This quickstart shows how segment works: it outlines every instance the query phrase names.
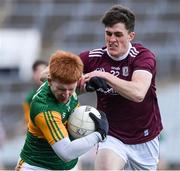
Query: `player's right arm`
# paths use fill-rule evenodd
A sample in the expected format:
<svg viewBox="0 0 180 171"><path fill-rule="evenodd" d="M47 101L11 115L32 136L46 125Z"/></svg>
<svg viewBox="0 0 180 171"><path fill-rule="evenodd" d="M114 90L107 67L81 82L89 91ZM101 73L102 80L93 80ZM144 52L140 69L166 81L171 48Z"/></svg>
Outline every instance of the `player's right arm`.
<svg viewBox="0 0 180 171"><path fill-rule="evenodd" d="M54 151L62 160L66 161L66 162L74 159L80 156L91 149L94 145L103 140L101 133L97 132L94 132L82 138L77 139L73 141L72 142L69 138L68 133L66 128L62 122L61 116L58 112L52 111L47 111L49 112L45 112L38 114L35 118L35 122L36 126L40 129L43 134L44 137L41 137L46 139L51 146Z"/></svg>

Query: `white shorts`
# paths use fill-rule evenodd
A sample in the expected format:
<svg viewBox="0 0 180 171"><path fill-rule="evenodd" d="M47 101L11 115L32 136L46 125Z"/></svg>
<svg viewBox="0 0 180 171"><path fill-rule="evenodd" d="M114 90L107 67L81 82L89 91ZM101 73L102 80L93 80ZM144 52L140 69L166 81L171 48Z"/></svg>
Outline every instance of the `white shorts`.
<svg viewBox="0 0 180 171"><path fill-rule="evenodd" d="M124 170L156 170L158 161L159 161L159 137L157 137L152 140L145 143L138 144L134 145L125 144L118 139L111 136L107 136L107 140L105 142L99 143L99 149L97 150L105 149L109 149L113 151L117 154L126 162Z"/></svg>
<svg viewBox="0 0 180 171"><path fill-rule="evenodd" d="M25 162L21 159L19 159L15 170L18 171L47 171L50 169L46 169L41 167L31 165ZM75 167L69 170L70 171L78 171L78 169L77 164Z"/></svg>

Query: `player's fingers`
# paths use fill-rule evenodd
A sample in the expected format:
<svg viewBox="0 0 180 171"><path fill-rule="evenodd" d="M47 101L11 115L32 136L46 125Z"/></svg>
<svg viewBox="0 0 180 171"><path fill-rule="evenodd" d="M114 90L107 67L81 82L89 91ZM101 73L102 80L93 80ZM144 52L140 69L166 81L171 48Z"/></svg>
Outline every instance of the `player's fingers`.
<svg viewBox="0 0 180 171"><path fill-rule="evenodd" d="M91 77L90 76L88 73L86 74L84 74L83 77L85 82L89 81Z"/></svg>
<svg viewBox="0 0 180 171"><path fill-rule="evenodd" d="M104 118L102 119L106 118L106 115L103 111L99 110L99 112L101 116L101 118Z"/></svg>
<svg viewBox="0 0 180 171"><path fill-rule="evenodd" d="M91 78L92 82L97 86L95 87L101 88L105 90L109 89L108 88L108 86L106 82L103 78L97 77L93 77Z"/></svg>
<svg viewBox="0 0 180 171"><path fill-rule="evenodd" d="M97 123L99 119L96 115L91 112L90 111L89 115L94 122Z"/></svg>

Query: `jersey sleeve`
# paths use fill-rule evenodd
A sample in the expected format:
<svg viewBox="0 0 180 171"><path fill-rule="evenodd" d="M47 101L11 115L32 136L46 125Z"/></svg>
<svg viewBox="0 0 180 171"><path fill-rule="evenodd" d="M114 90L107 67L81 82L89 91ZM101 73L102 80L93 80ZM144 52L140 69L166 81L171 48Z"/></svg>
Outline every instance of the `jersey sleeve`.
<svg viewBox="0 0 180 171"><path fill-rule="evenodd" d="M140 52L139 57L138 55L134 61L134 70L144 70L148 71L153 74L156 72L156 64L155 57L152 53L148 51L145 51L141 53Z"/></svg>
<svg viewBox="0 0 180 171"><path fill-rule="evenodd" d="M82 72L87 73L89 72L87 67L85 66L88 66L88 63L89 51L85 51L80 54L79 55L84 65L84 71Z"/></svg>
<svg viewBox="0 0 180 171"><path fill-rule="evenodd" d="M47 141L48 141L48 143L52 145L53 144L64 138L68 136L68 133L66 128L62 122L61 116L58 112L54 111L46 111L48 112L43 112L39 114L35 117L35 123L38 128L42 131L42 133Z"/></svg>

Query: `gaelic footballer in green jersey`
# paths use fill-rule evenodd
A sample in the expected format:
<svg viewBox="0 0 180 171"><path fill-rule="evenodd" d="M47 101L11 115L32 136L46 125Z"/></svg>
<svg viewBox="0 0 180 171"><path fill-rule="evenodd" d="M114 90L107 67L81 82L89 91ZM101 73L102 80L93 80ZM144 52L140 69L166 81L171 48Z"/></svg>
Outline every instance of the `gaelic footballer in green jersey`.
<svg viewBox="0 0 180 171"><path fill-rule="evenodd" d="M77 81L81 78L83 69L83 64L79 57L71 53L62 51L57 51L51 58L49 68L50 73L48 79L37 91L32 100L30 111L30 116L27 135L25 143L20 155L20 159L16 168L16 170L27 169L32 169L30 170L39 169L62 170L70 170L76 165L78 157L86 152L91 149L94 145L103 140L105 134L107 134L108 128L108 124L107 119L103 117L100 119L93 117L96 122L96 127L97 131L85 137L71 141L66 126L67 120L71 112L79 105L77 97L75 90L77 85Z"/></svg>
<svg viewBox="0 0 180 171"><path fill-rule="evenodd" d="M78 104L77 95L74 93L66 104L62 103L57 103L48 85L48 82L45 82L40 88L32 101L30 117L29 126L26 141L20 156L23 160L31 165L49 169L55 169L57 170L62 169L64 170L73 168L77 162L77 159L73 160L69 162L65 162L58 157L53 150L51 146L53 144L68 136L68 133L66 128L66 124L68 117L72 111Z"/></svg>

